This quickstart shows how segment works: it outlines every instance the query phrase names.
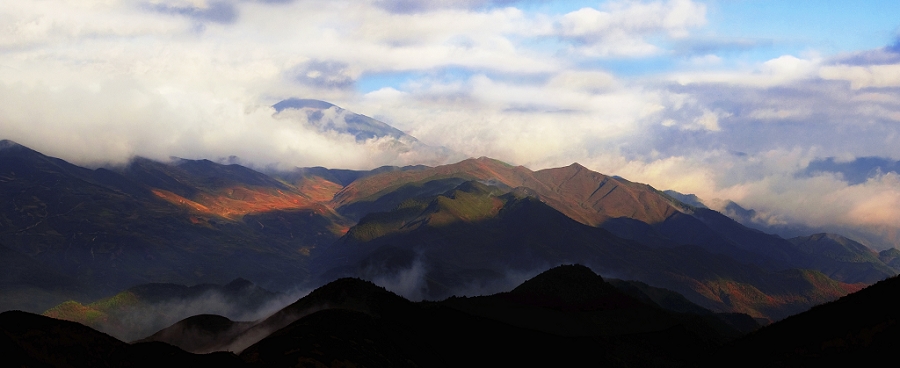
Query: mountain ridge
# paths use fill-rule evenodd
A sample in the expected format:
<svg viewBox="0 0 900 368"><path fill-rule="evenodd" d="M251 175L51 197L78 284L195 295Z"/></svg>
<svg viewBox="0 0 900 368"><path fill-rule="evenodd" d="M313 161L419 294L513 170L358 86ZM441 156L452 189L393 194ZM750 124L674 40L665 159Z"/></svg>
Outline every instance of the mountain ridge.
<svg viewBox="0 0 900 368"><path fill-rule="evenodd" d="M608 272L630 274L655 286L674 289L699 304L722 311L743 311L762 318L777 317L859 288L850 279L833 283L814 273L784 273L790 269L808 268L829 271L789 241L746 228L714 211L686 205L648 185L594 172L577 163L561 168L535 171L484 157L433 167L380 168L366 173L303 168L281 176L205 160L179 160L165 164L137 157L130 166L114 170L81 168L7 142L8 148L0 151L4 191L0 214L0 242L40 263L63 270L83 284L110 294L132 285L150 282L169 282L181 284L224 283L240 276L265 282L263 286L278 289L318 282L323 276L344 274L372 278L398 277L423 265L427 274L440 275L406 291L424 296L451 293L462 284L478 288L504 280L511 269L517 273L579 260L588 253ZM716 259L731 265L728 270L719 271L689 258ZM801 282L803 295L794 295L775 285L780 278L785 283ZM643 270L639 258L652 259L660 271ZM420 249L403 244L434 244ZM616 266L603 258L619 260L623 266ZM683 265L669 264L674 259L683 259ZM729 296L735 292L746 293L738 299ZM781 296L766 302L773 291ZM829 273L841 281L843 273ZM871 272L866 263L860 273ZM49 185L33 185L35 179ZM712 276L721 271L729 277Z"/></svg>

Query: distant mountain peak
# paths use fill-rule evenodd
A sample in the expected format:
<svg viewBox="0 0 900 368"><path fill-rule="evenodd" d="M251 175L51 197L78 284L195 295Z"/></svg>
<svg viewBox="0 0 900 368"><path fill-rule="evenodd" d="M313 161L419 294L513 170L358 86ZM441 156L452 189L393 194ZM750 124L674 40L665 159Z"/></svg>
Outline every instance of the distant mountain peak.
<svg viewBox="0 0 900 368"><path fill-rule="evenodd" d="M0 149L3 149L16 147L20 147L22 146L12 140L2 139L4 140L0 140Z"/></svg>
<svg viewBox="0 0 900 368"><path fill-rule="evenodd" d="M561 265L543 272L525 282L510 292L513 293L554 293L561 292L556 288L581 288L587 286L592 286L601 284L605 282L600 275L595 274L589 267L578 264ZM555 289L551 291L545 290L545 286L551 286Z"/></svg>
<svg viewBox="0 0 900 368"><path fill-rule="evenodd" d="M467 164L492 165L497 165L505 167L511 167L512 165L502 161L492 158L483 156L476 158L470 158L459 162L454 164L450 164L446 166L464 166Z"/></svg>
<svg viewBox="0 0 900 368"><path fill-rule="evenodd" d="M230 290L241 290L251 288L257 286L250 281L243 278L237 278L225 285L224 288Z"/></svg>
<svg viewBox="0 0 900 368"><path fill-rule="evenodd" d="M685 194L672 190L664 190L663 193L676 200L684 204L697 208L708 208L699 197L694 194Z"/></svg>
<svg viewBox="0 0 900 368"><path fill-rule="evenodd" d="M284 110L295 110L305 114L308 124L322 131L334 131L340 133L354 135L359 142L374 138L389 137L403 141L407 144L419 143L417 139L383 122L339 107L327 102L318 100L290 98L273 105L277 113L288 113Z"/></svg>
<svg viewBox="0 0 900 368"><path fill-rule="evenodd" d="M419 162L438 164L448 162L449 158L459 159L461 155L443 147L433 147L421 142L416 138L384 122L340 107L325 101L311 99L289 98L274 104L276 118L292 120L324 133L331 132L355 137L357 143L366 143L375 144L381 149L407 155L411 152L418 153Z"/></svg>
<svg viewBox="0 0 900 368"><path fill-rule="evenodd" d="M623 294L588 267L581 265L576 264L572 265L562 265L546 271L526 281L507 294L515 299L534 305L555 308L560 307L582 309L582 310L627 308L641 305L641 303Z"/></svg>
<svg viewBox="0 0 900 368"><path fill-rule="evenodd" d="M307 108L323 110L333 107L340 108L335 105L321 100L310 99L290 98L277 103L272 107L278 112L287 109L298 109Z"/></svg>

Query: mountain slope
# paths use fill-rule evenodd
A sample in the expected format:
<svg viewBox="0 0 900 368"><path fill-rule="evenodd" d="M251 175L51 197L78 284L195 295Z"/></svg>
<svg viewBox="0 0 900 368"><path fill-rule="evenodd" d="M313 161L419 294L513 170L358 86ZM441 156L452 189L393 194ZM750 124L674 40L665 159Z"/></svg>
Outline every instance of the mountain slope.
<svg viewBox="0 0 900 368"><path fill-rule="evenodd" d="M203 366L238 367L244 365L235 355L227 353L217 353L205 355L191 354L169 345L158 343L129 345L106 335L74 322L63 321L19 311L0 312L0 349L3 353L4 365L13 366L46 367L148 367L194 365Z"/></svg>
<svg viewBox="0 0 900 368"><path fill-rule="evenodd" d="M506 193L500 188L469 181L441 195L409 199L392 211L367 215L340 241L318 254L313 272L331 277L350 275L372 279L389 277L403 279L407 294L432 299L446 297L458 291L460 285L482 285L500 281L511 273L522 273L563 263L582 262L603 273L621 275L677 291L704 307L720 311L737 311L760 317L780 318L856 290L858 287L837 282L815 271L770 271L692 246L655 248L619 238L605 230L578 223L543 202L529 190L521 189Z"/></svg>
<svg viewBox="0 0 900 368"><path fill-rule="evenodd" d="M586 225L605 228L620 237L656 247L673 247L688 244L700 246L708 251L747 261L770 270L779 270L811 264L809 256L784 239L747 228L715 211L688 206L649 186L597 173L575 164L566 167L533 172L523 167L515 167L487 158L478 158L408 173L385 173L361 179L350 184L336 194L332 203L336 210L352 218L361 218L364 213L391 211L405 199L416 196L437 195L464 181L475 180L506 190L524 186L543 202L571 218Z"/></svg>
<svg viewBox="0 0 900 368"><path fill-rule="evenodd" d="M303 113L310 124L323 131L333 131L350 134L356 137L357 141L363 141L374 138L386 137L407 140L411 143L418 140L389 125L369 117L351 112L324 101L308 99L291 98L277 103L273 106L277 113L288 112Z"/></svg>
<svg viewBox="0 0 900 368"><path fill-rule="evenodd" d="M40 310L48 308L65 300L83 297L88 294L87 288L77 282L21 253L0 244L0 311L17 309Z"/></svg>
<svg viewBox="0 0 900 368"><path fill-rule="evenodd" d="M69 300L45 311L43 315L58 319L77 322L125 341L132 341L143 338L184 318L199 314L219 314L238 319L255 319L266 315L273 308L282 306L281 296L242 279L237 279L225 285L202 284L189 287L184 285L158 283L138 285L112 296L86 304ZM174 344L188 350L182 345Z"/></svg>
<svg viewBox="0 0 900 368"><path fill-rule="evenodd" d="M223 283L240 276L264 281L268 287L283 288L295 286L307 278L306 262L311 249L329 244L345 232L349 222L326 206L317 203L299 190L265 175L239 166L184 160L169 165L138 158L126 168L89 170L52 158L5 140L0 155L0 244L42 265L87 288L85 299L95 299L140 283L171 282L183 284Z"/></svg>
<svg viewBox="0 0 900 368"><path fill-rule="evenodd" d="M797 237L789 240L803 251L815 256L814 260L807 267L821 270L826 274L835 279L851 282L860 282L870 284L887 278L896 275L897 271L882 262L879 258L879 254L860 243L839 235L822 233L803 237Z"/></svg>
<svg viewBox="0 0 900 368"><path fill-rule="evenodd" d="M177 160L166 164L138 158L124 168L88 170L5 141L0 150L0 242L13 251L90 289L93 295L78 300L94 300L138 284L157 282L182 284L223 283L240 276L261 281L266 288L284 289L349 275L397 282L404 294L414 299L443 297L468 288L467 294L497 291L540 269L584 260L604 274L622 275L684 294L689 300L717 311L739 311L758 317L779 318L858 289L861 285L845 283L845 275L786 240L744 227L715 211L688 206L646 185L603 175L576 164L563 168L533 171L484 157L436 167L383 168L364 174L321 169L300 170L283 176L268 175L237 165L223 165L204 160ZM864 262L862 273L873 264Z"/></svg>
<svg viewBox="0 0 900 368"><path fill-rule="evenodd" d="M396 366L457 366L469 364L601 364L676 365L692 360L734 336L736 332L721 324L711 324L699 317L674 314L634 299L620 292L584 266L565 266L542 273L510 292L479 298L454 298L441 302L411 302L367 281L345 278L328 283L237 336L224 332L219 340L229 342L221 346L240 352L243 361L256 366L293 366L297 364L325 364ZM230 331L234 326L232 322L217 316L195 316L161 332L171 334L168 340L181 340L197 334L183 326L198 325L204 330ZM541 325L555 326L555 333L547 333ZM580 326L577 322L587 323L588 327Z"/></svg>
<svg viewBox="0 0 900 368"><path fill-rule="evenodd" d="M900 314L900 300L896 297L900 291L900 279L895 277L879 282L860 291L773 324L747 336L720 352L708 364L717 366L724 360L736 356L742 356L741 366L790 366L879 365L895 359L897 345L900 341Z"/></svg>
<svg viewBox="0 0 900 368"><path fill-rule="evenodd" d="M236 322L222 316L207 314L201 314L188 317L145 338L136 342L163 342L193 353L207 353L215 351L219 346L221 339L230 340L241 334L254 324L250 322Z"/></svg>

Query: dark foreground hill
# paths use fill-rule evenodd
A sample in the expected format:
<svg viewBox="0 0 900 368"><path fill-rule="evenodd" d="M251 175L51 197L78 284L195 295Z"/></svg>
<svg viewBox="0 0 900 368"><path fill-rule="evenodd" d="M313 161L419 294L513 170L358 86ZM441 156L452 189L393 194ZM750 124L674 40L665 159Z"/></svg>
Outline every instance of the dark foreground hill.
<svg viewBox="0 0 900 368"><path fill-rule="evenodd" d="M897 348L900 344L900 278L894 277L880 282L860 291L765 327L729 345L705 363L710 366L720 366L726 361L733 362L732 357L741 356L740 366L754 367L765 366L815 367L828 366L879 366L896 361Z"/></svg>
<svg viewBox="0 0 900 368"><path fill-rule="evenodd" d="M501 281L510 273L526 273L560 264L577 262L585 264L603 273L639 280L676 291L695 303L717 311L739 312L777 320L856 290L857 286L836 281L815 270L776 267L774 262L759 266L740 257L732 257L709 247L688 243L659 245L620 237L605 228L579 222L552 206L553 191L545 196L529 188L504 189L501 185L485 184L483 180L434 179L430 181L402 184L374 199L354 202L374 208L392 205L392 210L367 214L337 242L317 254L312 265L313 273L329 278L351 276L373 279L387 275L398 277L420 273L420 283L410 286L410 293L426 299L440 299L455 294L461 285L482 285ZM429 170L402 173L400 177L416 177L427 174L443 176L442 170L450 170L453 175L465 176L484 171L499 172L508 171L502 178L528 174L524 168L508 168L493 161L479 159ZM656 204L663 207L646 213L685 217L657 195ZM339 194L336 198L371 180L387 180L382 173L357 181ZM644 208L638 203L597 206L604 211L624 211L628 206ZM641 190L634 196L627 194L620 201L656 195L645 187L627 184ZM734 253L747 252L723 238L716 246ZM716 234L711 228L688 227L683 233ZM802 253L790 243L782 240L784 251ZM675 221L691 224L700 221L683 218ZM406 199L394 205L395 196ZM587 175L582 169L573 175ZM397 193L417 193L402 196Z"/></svg>
<svg viewBox="0 0 900 368"><path fill-rule="evenodd" d="M232 319L252 320L266 316L286 304L288 296L271 292L243 279L237 279L225 285L202 284L189 287L184 285L158 283L138 285L109 297L85 304L69 300L46 310L42 315L80 323L113 336L124 341L133 341L147 336L182 319L199 314L220 314Z"/></svg>
<svg viewBox="0 0 900 368"><path fill-rule="evenodd" d="M441 302L411 302L367 281L345 278L327 284L271 316L253 323L237 323L223 317L208 315L192 316L135 344L127 344L82 325L21 312L6 312L0 315L0 350L13 365L58 367L69 366L149 366L198 364L224 366L277 367L310 366L386 366L441 367L500 365L526 365L685 366L740 334L722 323L693 314L674 313L619 291L585 266L561 266L542 273L509 292L479 298L454 298ZM225 349L247 345L235 351L241 354L221 353L198 355L181 350L214 350L217 344Z"/></svg>
<svg viewBox="0 0 900 368"><path fill-rule="evenodd" d="M236 367L244 365L234 354L221 352L205 355L192 354L167 344L155 343L128 344L74 322L64 321L20 311L0 312L0 352L2 352L2 365L10 367L129 367L196 366Z"/></svg>
<svg viewBox="0 0 900 368"><path fill-rule="evenodd" d="M268 318L248 324L210 315L192 316L140 342L130 345L79 324L21 312L0 313L0 348L6 366L80 367L153 366L198 364L220 366L279 367L310 366L386 366L439 367L503 365L683 367L687 366L817 366L870 364L892 360L900 335L896 321L900 304L894 296L900 291L900 279L893 278L734 340L740 333L706 313L675 313L648 301L666 294L660 290L637 294L621 292L585 266L559 266L530 279L510 291L483 297L452 298L439 302L411 302L369 282L357 279L340 279L319 288ZM191 349L208 349L213 345L232 346L246 338L237 356L231 353L192 354L166 342L172 342ZM698 309L679 302L680 308Z"/></svg>

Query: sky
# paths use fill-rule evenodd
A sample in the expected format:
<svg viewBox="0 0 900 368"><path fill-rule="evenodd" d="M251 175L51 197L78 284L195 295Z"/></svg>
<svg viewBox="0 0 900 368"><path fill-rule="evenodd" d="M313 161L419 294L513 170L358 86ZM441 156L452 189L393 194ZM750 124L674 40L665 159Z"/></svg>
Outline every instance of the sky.
<svg viewBox="0 0 900 368"><path fill-rule="evenodd" d="M709 199L729 199L756 210L762 223L854 228L881 240L880 247L900 239L900 52L900 1L661 0L657 1L407 0L316 1L302 0L30 0L0 4L0 136L79 165L95 166L123 164L136 155L163 160L173 157L221 160L232 157L249 166L287 169L300 166L364 169L385 165L438 164L433 156L391 150L389 143L375 139L360 143L350 135L319 131L300 120L275 113L272 105L287 98L316 98L385 122L433 146L442 146L468 157L487 156L536 170L578 162L593 170Z"/></svg>

